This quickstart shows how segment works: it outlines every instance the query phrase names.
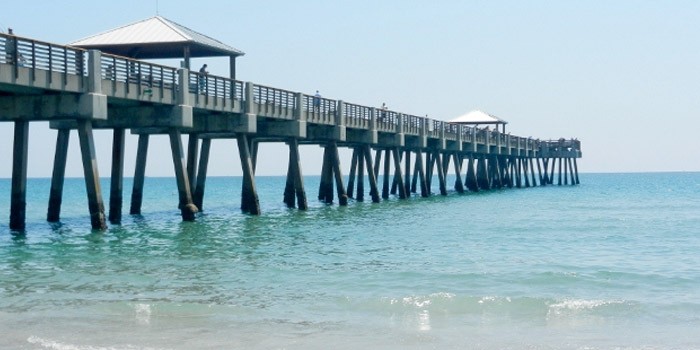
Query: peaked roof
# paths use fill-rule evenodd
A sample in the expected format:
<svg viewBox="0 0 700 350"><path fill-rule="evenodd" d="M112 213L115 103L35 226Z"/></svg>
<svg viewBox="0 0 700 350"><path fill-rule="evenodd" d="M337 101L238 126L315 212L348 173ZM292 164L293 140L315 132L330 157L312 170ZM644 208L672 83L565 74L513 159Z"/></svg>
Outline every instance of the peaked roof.
<svg viewBox="0 0 700 350"><path fill-rule="evenodd" d="M243 56L244 52L223 43L217 40L160 16L156 16L82 39L74 42L69 45L90 49L98 49L108 53L140 59L169 58L182 58L185 47L189 47L190 57L237 56Z"/></svg>
<svg viewBox="0 0 700 350"><path fill-rule="evenodd" d="M449 121L453 123L470 124L507 124L506 121L492 115L479 110L474 110L458 117L453 119Z"/></svg>

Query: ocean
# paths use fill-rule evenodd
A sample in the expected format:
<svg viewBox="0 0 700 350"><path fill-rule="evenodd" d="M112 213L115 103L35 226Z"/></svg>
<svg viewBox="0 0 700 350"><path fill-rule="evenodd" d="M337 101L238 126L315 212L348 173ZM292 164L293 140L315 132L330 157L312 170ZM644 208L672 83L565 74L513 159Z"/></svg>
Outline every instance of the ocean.
<svg viewBox="0 0 700 350"><path fill-rule="evenodd" d="M310 209L305 212L286 208L282 201L285 177L256 177L263 215L253 217L239 212L241 177L209 177L203 210L195 222L182 222L177 207L177 191L174 178L147 178L142 216L124 215L123 222L103 232L90 230L83 179L67 179L61 224L50 224L45 221L50 179L29 179L26 235L13 235L8 228L10 179L0 179L0 211L5 219L0 225L0 348L54 350L183 349L700 349L700 173L580 174L581 185L534 187L421 198L391 199L378 204L351 201L347 208L317 202L318 177L305 177ZM131 179L125 179L125 213L128 213ZM109 182L103 181L103 196L108 204Z"/></svg>

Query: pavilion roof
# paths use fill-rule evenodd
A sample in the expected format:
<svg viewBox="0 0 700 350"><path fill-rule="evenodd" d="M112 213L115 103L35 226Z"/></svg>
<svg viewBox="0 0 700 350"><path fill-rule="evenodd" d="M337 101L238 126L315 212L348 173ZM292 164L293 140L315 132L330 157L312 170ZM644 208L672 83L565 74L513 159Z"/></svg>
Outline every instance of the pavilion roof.
<svg viewBox="0 0 700 350"><path fill-rule="evenodd" d="M239 56L243 56L244 52L161 16L156 16L75 41L69 45L90 49L98 49L104 52L139 59L182 58L185 47L189 47L190 57Z"/></svg>
<svg viewBox="0 0 700 350"><path fill-rule="evenodd" d="M507 121L482 111L478 110L474 110L460 116L449 121L453 123L468 124L507 124Z"/></svg>

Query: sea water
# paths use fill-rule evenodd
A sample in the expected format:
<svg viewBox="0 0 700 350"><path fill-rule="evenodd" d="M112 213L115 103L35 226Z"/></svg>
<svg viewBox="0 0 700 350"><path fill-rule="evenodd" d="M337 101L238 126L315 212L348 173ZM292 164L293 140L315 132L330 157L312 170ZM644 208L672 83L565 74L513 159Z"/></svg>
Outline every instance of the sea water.
<svg viewBox="0 0 700 350"><path fill-rule="evenodd" d="M122 223L103 232L90 230L83 179L67 179L60 225L44 222L50 182L47 178L28 180L27 230L21 235L10 232L6 222L0 225L0 348L80 350L109 349L617 349L700 349L700 173L654 173L650 174L580 174L581 185L535 187L422 198L392 199L378 204L351 201L347 208L317 202L318 177L306 177L309 210L287 209L282 202L284 177L257 177L262 215L252 216L240 213L240 177L208 178L203 211L194 222L182 222L177 209L177 189L173 178L146 178L143 215L124 215ZM8 219L10 180L0 180L0 212ZM125 179L125 210L128 214L130 179ZM104 181L103 194L108 197L109 183Z"/></svg>

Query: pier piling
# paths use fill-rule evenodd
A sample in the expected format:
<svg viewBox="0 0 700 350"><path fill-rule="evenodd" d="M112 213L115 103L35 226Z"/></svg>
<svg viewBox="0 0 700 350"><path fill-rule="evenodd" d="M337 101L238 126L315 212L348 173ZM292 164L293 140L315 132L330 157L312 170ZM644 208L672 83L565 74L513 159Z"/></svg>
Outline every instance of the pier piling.
<svg viewBox="0 0 700 350"><path fill-rule="evenodd" d="M130 215L137 215L141 214L142 203L143 199L143 193L147 160L148 147L150 134L140 134L138 140L137 153L131 198L130 211Z"/></svg>
<svg viewBox="0 0 700 350"><path fill-rule="evenodd" d="M13 164L11 190L10 223L10 229L21 231L25 229L26 211L26 195L27 177L28 155L28 142L29 122L19 120L14 122Z"/></svg>
<svg viewBox="0 0 700 350"><path fill-rule="evenodd" d="M177 129L170 129L169 136L175 172L179 198L179 208L180 208L183 221L194 221L198 208L194 205L190 188L190 182L188 176L185 157L182 145L181 132Z"/></svg>
<svg viewBox="0 0 700 350"><path fill-rule="evenodd" d="M78 131L81 149L82 160L88 200L88 206L90 214L92 228L102 230L108 228L105 221L104 206L101 191L96 157L95 152L92 124L90 120L78 120Z"/></svg>
<svg viewBox="0 0 700 350"><path fill-rule="evenodd" d="M108 218L111 224L121 224L123 198L123 178L124 160L125 138L125 130L122 128L115 128L113 131L112 158L112 164L110 184L110 200Z"/></svg>
<svg viewBox="0 0 700 350"><path fill-rule="evenodd" d="M68 148L70 136L70 129L58 129L55 153L50 192L47 213L47 222L58 222L60 219L60 214L62 202L63 190L65 179L65 174L67 159Z"/></svg>

